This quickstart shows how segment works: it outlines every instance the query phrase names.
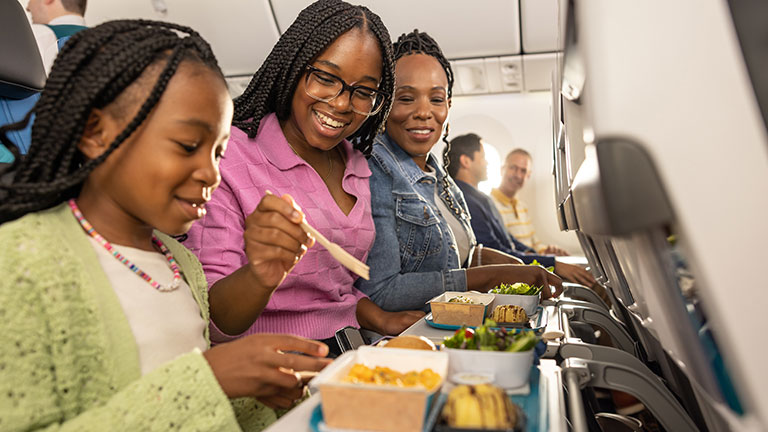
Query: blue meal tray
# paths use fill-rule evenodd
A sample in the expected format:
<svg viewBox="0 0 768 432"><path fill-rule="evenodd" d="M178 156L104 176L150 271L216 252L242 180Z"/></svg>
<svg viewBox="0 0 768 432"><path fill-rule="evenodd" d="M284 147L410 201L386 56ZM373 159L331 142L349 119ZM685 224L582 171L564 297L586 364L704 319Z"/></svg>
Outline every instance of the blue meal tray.
<svg viewBox="0 0 768 432"><path fill-rule="evenodd" d="M548 430L548 426L546 423L546 416L541 414L546 411L546 407L542 405L540 400L539 385L540 372L538 368L535 364L532 368L530 376L530 392L525 395L513 395L509 396L512 401L519 406L525 416L525 426L523 430L527 432L543 432ZM440 416L440 412L447 399L447 393L440 393L430 410L426 419L423 431L430 432L434 430L438 422ZM322 413L321 404L318 404L312 412L310 420L310 428L315 432L324 432L330 429L325 426Z"/></svg>

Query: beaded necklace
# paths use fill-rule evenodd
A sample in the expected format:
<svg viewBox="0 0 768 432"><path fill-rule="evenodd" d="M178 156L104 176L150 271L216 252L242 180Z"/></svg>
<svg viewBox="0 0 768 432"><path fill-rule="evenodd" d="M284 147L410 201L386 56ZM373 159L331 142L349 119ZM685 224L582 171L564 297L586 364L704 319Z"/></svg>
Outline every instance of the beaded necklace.
<svg viewBox="0 0 768 432"><path fill-rule="evenodd" d="M119 261L151 285L155 289L162 292L168 292L173 291L179 288L181 279L179 268L173 256L166 246L153 234L152 239L153 244L157 246L165 257L173 273L173 280L169 286L164 286L154 280L113 247L114 246L101 236L84 217L76 204L74 199L70 199L68 202L73 214L87 234L96 240Z"/></svg>

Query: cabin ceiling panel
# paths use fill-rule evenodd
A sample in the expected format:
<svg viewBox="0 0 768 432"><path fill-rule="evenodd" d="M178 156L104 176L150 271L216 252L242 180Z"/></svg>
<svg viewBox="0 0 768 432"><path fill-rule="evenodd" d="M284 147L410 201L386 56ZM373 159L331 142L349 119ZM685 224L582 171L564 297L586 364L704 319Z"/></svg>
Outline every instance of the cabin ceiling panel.
<svg viewBox="0 0 768 432"><path fill-rule="evenodd" d="M277 40L279 36L268 0L231 0L216 2L200 0L153 0L133 1L89 1L85 19L90 27L108 20L138 18L167 21L191 27L199 32L210 43L225 74L232 75L251 74L257 70ZM165 13L158 12L165 8Z"/></svg>
<svg viewBox="0 0 768 432"><path fill-rule="evenodd" d="M454 59L460 58L511 55L520 53L519 4L517 0L478 0L471 2L464 0L352 0L353 3L365 5L382 18L394 41L401 34L417 28L428 33L437 40L447 57ZM308 0L271 0L279 30L283 32L290 25L301 10L312 2Z"/></svg>

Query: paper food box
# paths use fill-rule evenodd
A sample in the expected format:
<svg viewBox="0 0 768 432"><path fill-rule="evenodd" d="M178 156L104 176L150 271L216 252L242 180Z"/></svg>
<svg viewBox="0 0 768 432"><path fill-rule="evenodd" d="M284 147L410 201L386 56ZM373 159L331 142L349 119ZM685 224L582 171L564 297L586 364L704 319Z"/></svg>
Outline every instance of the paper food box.
<svg viewBox="0 0 768 432"><path fill-rule="evenodd" d="M323 419L327 426L334 428L379 431L408 432L422 432L426 415L436 394L444 382L448 369L448 356L447 352L404 349L391 349L363 346L354 351L347 351L313 379L310 385L320 390ZM434 385L428 389L422 386L405 387L396 385L351 382L347 379L355 366L355 371L361 370L359 364L373 371L377 367L385 367L402 374L414 371L419 373L429 368L436 376L429 372L424 372L425 376L431 377Z"/></svg>
<svg viewBox="0 0 768 432"><path fill-rule="evenodd" d="M429 301L432 313L432 319L434 323L446 325L458 325L477 326L482 325L486 312L486 308L494 301L494 294L481 293L473 291L462 292L447 291L437 296Z"/></svg>

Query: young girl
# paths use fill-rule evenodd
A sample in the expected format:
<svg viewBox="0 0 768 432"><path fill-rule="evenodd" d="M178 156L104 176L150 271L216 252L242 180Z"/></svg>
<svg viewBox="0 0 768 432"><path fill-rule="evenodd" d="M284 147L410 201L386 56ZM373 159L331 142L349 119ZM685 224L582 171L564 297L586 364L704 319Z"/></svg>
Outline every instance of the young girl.
<svg viewBox="0 0 768 432"><path fill-rule="evenodd" d="M394 82L391 43L386 29L377 16L362 6L353 6L339 0L321 0L307 7L281 37L241 97L235 100L235 116L227 155L222 162L222 186L213 196L206 216L191 228L187 245L199 256L210 285L213 341L225 341L247 334L273 331L290 333L325 341L336 354L334 332L346 326L360 326L386 334L398 334L424 314L420 312L385 313L353 286L356 276L339 264L324 248L314 247L275 290L269 287L281 282L276 278L265 281L255 276L253 270L267 264L253 256L266 244L296 249L301 231L287 225L285 231L264 236L268 241L256 239L270 218L257 203L268 191L291 194L305 211L309 224L364 262L374 238L368 178L370 174L365 158L388 112ZM354 146L346 139L359 138Z"/></svg>
<svg viewBox="0 0 768 432"><path fill-rule="evenodd" d="M301 395L301 371L322 369L328 348L316 342L283 335L260 335L208 350L208 311L206 281L195 257L167 235L181 235L206 212L205 204L219 182L218 160L225 151L233 109L221 71L207 43L191 29L171 24L146 21L113 21L74 35L58 56L37 106L30 151L10 167L11 182L0 184L4 198L0 203L0 275L0 430L238 430L238 423L228 397L255 396L271 407L285 407ZM250 399L240 399L236 405L245 429L259 429L275 419L275 412ZM273 224L296 224L302 217L288 200L268 196L261 204ZM278 261L286 273L310 242L305 238L301 248L297 244L286 259L274 248L262 248L259 257ZM0 131L22 127L26 121ZM294 350L308 355L282 354Z"/></svg>
<svg viewBox="0 0 768 432"><path fill-rule="evenodd" d="M357 286L386 311L429 307L424 304L431 298L445 291L487 290L502 282L526 282L538 285L554 285L561 291L561 279L540 267L515 265L518 261L512 256L487 248L471 253L475 243L464 198L454 182L430 152L442 134L450 106L453 78L450 65L437 44L428 34L415 31L401 36L394 45L396 64L396 80L394 101L386 126L386 131L377 138L369 164L372 172L371 183L373 214L377 235L368 260L371 271L371 280L358 280Z"/></svg>

